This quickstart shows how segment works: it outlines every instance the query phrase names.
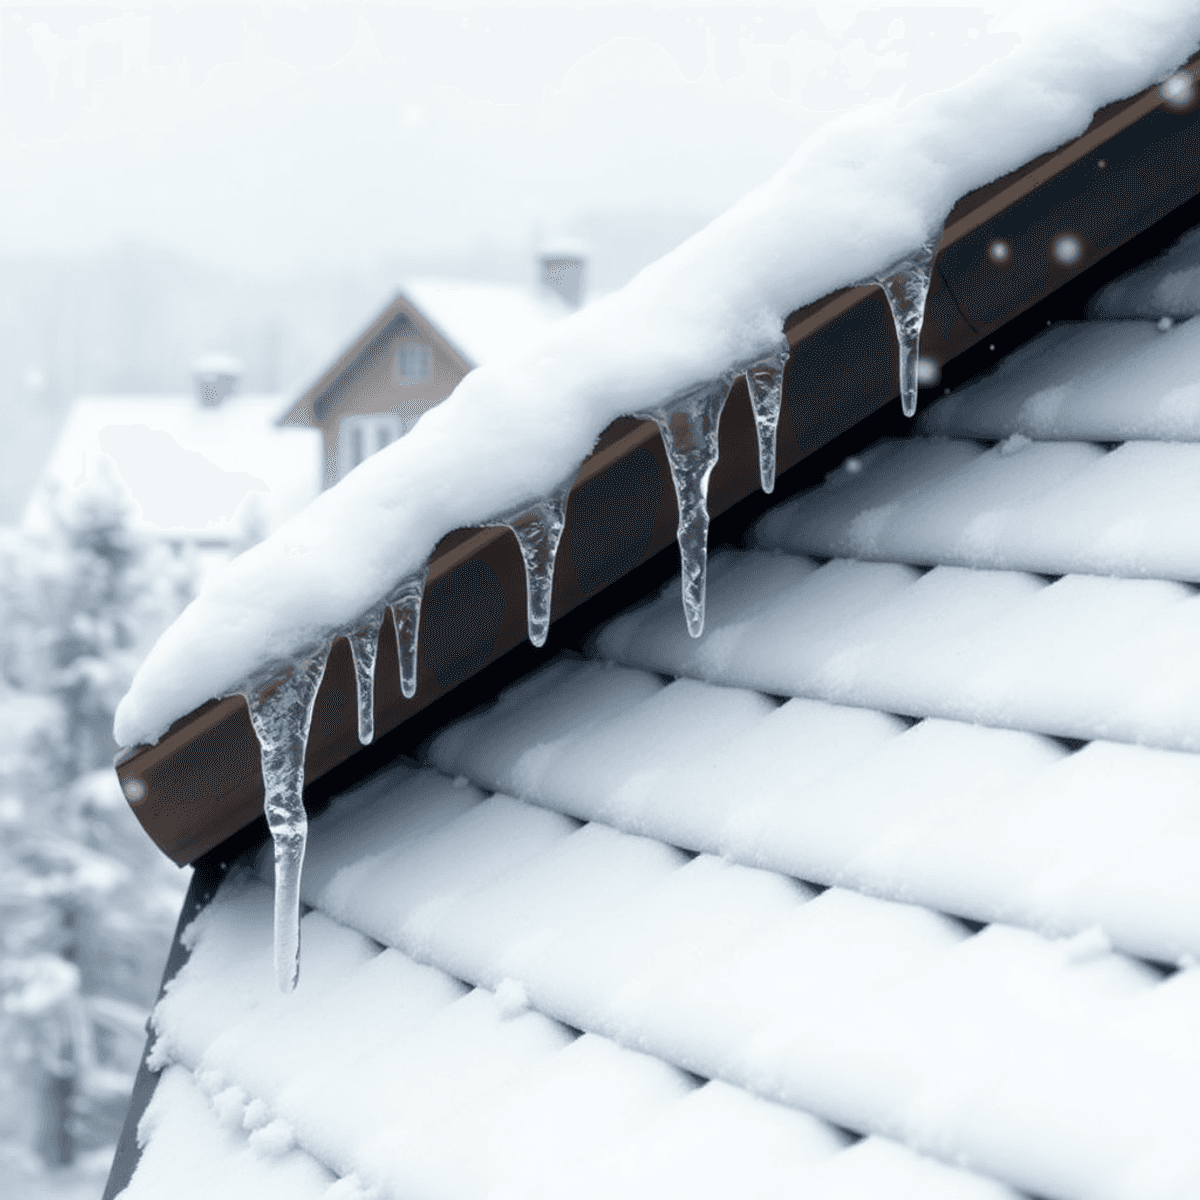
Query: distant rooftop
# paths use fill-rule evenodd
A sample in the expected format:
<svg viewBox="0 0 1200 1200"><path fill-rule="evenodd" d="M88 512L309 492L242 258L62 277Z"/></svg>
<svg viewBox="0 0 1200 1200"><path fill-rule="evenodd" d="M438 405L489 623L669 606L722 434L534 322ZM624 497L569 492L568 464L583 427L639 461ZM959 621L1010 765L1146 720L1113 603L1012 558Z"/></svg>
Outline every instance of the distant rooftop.
<svg viewBox="0 0 1200 1200"><path fill-rule="evenodd" d="M474 367L496 361L520 352L573 310L558 295L546 288L427 279L407 282L401 290Z"/></svg>
<svg viewBox="0 0 1200 1200"><path fill-rule="evenodd" d="M274 424L286 399L277 395L236 395L218 407L204 407L192 395L96 395L79 397L73 404L42 476L42 484L26 507L26 523L40 522L46 486L71 489L93 474L102 455L112 461L150 528L165 535L224 542L239 536L253 508L253 519L271 531L301 509L320 491L322 463L318 432Z"/></svg>

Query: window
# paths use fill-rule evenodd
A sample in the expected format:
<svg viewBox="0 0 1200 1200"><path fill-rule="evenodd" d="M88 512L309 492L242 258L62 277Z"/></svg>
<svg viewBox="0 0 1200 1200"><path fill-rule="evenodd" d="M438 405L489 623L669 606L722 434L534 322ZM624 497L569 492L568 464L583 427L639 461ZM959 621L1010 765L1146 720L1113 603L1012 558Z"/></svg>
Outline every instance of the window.
<svg viewBox="0 0 1200 1200"><path fill-rule="evenodd" d="M396 349L394 363L394 371L396 382L403 384L413 384L427 379L431 373L431 349L427 344L412 341L401 343Z"/></svg>
<svg viewBox="0 0 1200 1200"><path fill-rule="evenodd" d="M342 478L366 459L403 435L414 426L418 418L414 417L405 418L393 413L351 415L343 418L339 424L337 454L338 458L338 479Z"/></svg>

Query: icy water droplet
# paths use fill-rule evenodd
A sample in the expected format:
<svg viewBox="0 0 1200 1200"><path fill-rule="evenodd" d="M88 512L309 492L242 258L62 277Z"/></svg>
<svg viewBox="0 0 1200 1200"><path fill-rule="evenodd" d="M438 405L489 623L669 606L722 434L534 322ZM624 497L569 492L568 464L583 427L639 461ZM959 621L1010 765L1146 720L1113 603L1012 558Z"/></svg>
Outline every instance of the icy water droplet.
<svg viewBox="0 0 1200 1200"><path fill-rule="evenodd" d="M530 642L536 647L544 646L550 625L554 573L557 551L565 525L568 499L577 472L572 472L571 476L547 497L528 507L499 519L496 523L509 528L517 539L525 568L527 599L527 629Z"/></svg>
<svg viewBox="0 0 1200 1200"><path fill-rule="evenodd" d="M304 761L313 708L329 654L328 644L311 655L250 683L242 693L248 705L251 722L260 745L264 788L264 811L274 845L275 879L274 910L274 958L276 982L281 992L293 991L299 976L300 930L300 886L307 836L307 818L303 803Z"/></svg>
<svg viewBox="0 0 1200 1200"><path fill-rule="evenodd" d="M880 276L866 282L877 284L884 292L892 315L899 346L899 372L902 409L905 416L915 417L917 405L919 346L925 306L932 279L933 263L942 234L939 230L910 255L899 261Z"/></svg>
<svg viewBox="0 0 1200 1200"><path fill-rule="evenodd" d="M718 435L720 419L733 377L726 375L681 394L660 407L633 415L655 421L660 431L673 480L679 513L677 536L681 557L681 582L683 606L689 635L699 638L704 629L708 524L707 496L710 477L719 455Z"/></svg>
<svg viewBox="0 0 1200 1200"><path fill-rule="evenodd" d="M790 352L786 337L782 337L776 352L769 357L754 363L746 369L745 374L756 427L761 485L764 493L772 493L775 485L777 428L782 404L784 371Z"/></svg>
<svg viewBox="0 0 1200 1200"><path fill-rule="evenodd" d="M368 745L374 740L374 685L379 636L386 608L385 604L380 604L362 617L359 622L344 632L351 651L356 683L358 736L361 744Z"/></svg>
<svg viewBox="0 0 1200 1200"><path fill-rule="evenodd" d="M418 641L420 614L427 571L427 567L401 581L384 602L392 611L397 642L401 694L406 699L413 699L417 689L417 675Z"/></svg>

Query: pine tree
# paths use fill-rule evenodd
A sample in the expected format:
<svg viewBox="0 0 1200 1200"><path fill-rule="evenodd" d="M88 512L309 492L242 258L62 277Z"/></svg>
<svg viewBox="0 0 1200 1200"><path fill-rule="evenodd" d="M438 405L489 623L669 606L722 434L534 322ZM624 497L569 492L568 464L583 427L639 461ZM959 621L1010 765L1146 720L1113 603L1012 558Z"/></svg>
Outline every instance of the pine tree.
<svg viewBox="0 0 1200 1200"><path fill-rule="evenodd" d="M112 713L151 641L189 596L187 563L137 528L135 509L120 479L102 466L85 484L48 499L46 529L8 535L0 544L0 713L9 741L0 756L0 1067L10 1077L0 1091L20 1100L11 1113L0 1112L0 1131L31 1145L51 1165L69 1164L78 1152L112 1143L118 1130L185 880L144 835L121 794L112 767Z"/></svg>

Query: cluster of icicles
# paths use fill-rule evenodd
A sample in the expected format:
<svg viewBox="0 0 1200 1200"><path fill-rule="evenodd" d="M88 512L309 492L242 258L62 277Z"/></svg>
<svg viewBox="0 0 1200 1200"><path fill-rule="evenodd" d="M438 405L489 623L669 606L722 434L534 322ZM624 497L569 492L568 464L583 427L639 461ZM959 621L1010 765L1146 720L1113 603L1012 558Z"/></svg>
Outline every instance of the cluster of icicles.
<svg viewBox="0 0 1200 1200"><path fill-rule="evenodd" d="M275 973L280 991L292 992L299 977L300 882L307 837L307 820L302 798L306 746L314 705L334 638L342 636L349 642L356 679L358 735L364 746L374 738L374 676L379 637L387 610L391 609L397 641L402 695L411 699L416 693L418 632L426 569L401 581L390 594L353 624L332 631L320 647L296 661L249 679L242 690L261 750L265 815L274 845L275 881L274 913ZM632 414L655 422L662 438L677 498L683 610L690 635L699 638L704 628L708 524L707 494L710 477L718 458L718 423L736 375L745 373L756 427L761 485L765 493L773 491L776 471L776 437L789 345L783 336L772 355L679 394L661 406ZM543 646L549 630L555 556L565 524L568 499L576 472L572 472L548 497L480 524L510 528L518 542L526 573L528 635L534 646ZM902 408L907 417L916 414L919 336L939 237L934 237L880 276L863 282L880 285L887 298L897 335Z"/></svg>

